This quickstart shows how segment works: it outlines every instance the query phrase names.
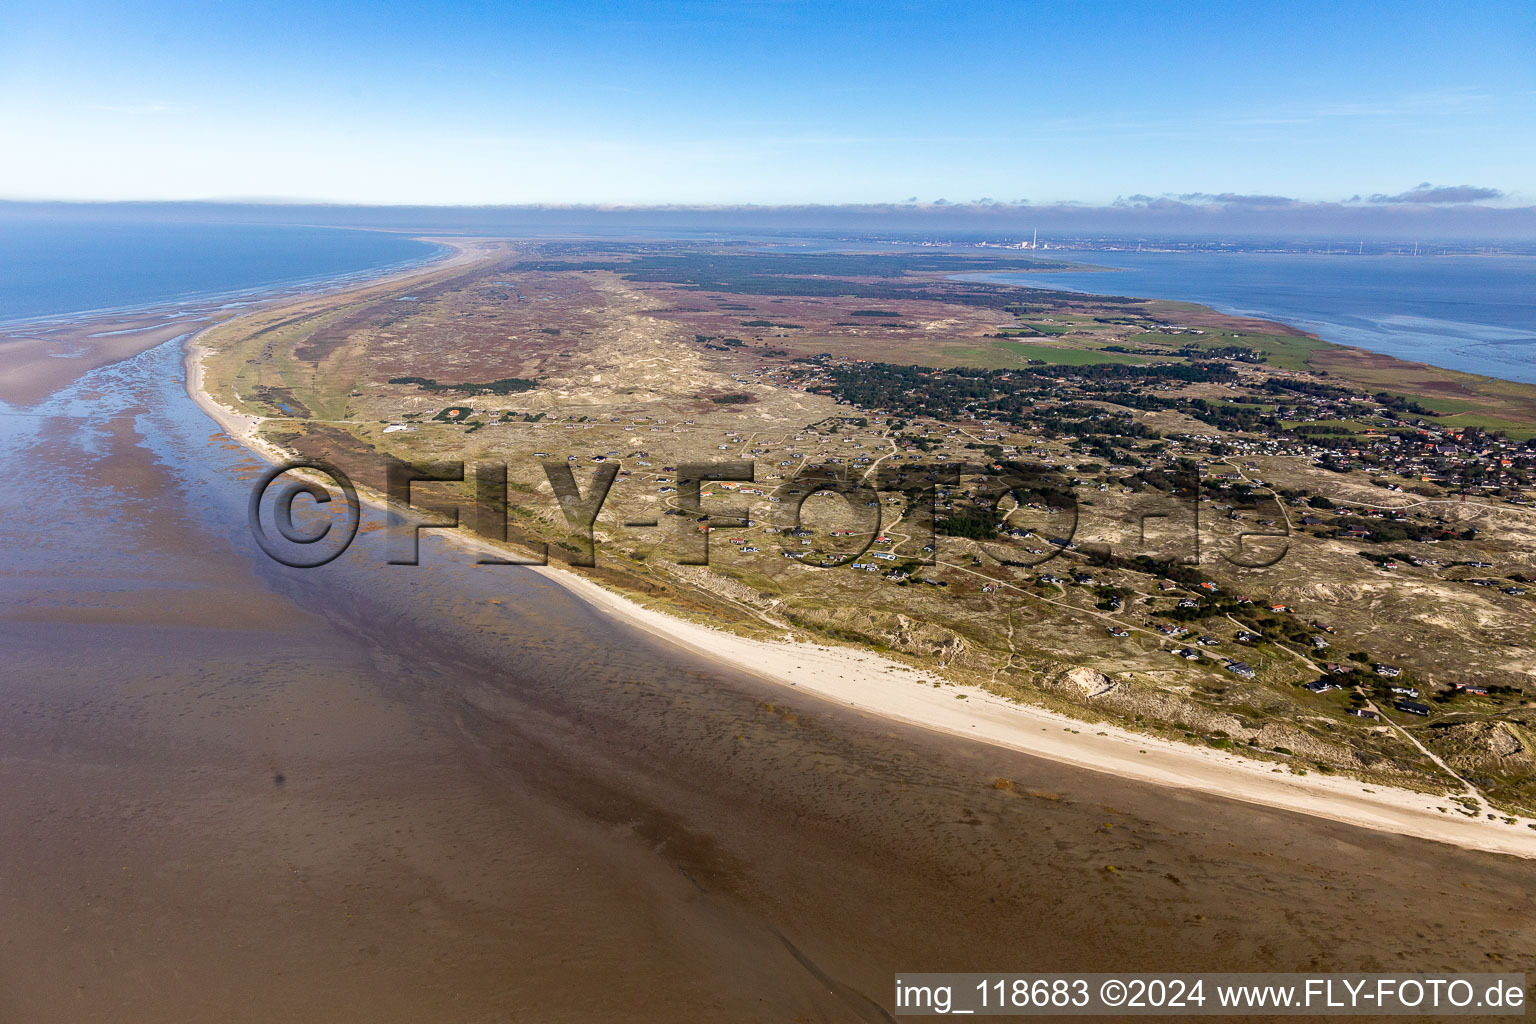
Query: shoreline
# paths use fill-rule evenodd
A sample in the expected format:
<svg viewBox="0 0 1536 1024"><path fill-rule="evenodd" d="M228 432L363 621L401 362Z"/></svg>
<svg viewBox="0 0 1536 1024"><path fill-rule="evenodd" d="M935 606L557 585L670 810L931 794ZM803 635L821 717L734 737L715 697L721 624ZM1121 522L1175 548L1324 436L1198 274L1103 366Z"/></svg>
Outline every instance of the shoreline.
<svg viewBox="0 0 1536 1024"><path fill-rule="evenodd" d="M22 408L31 407L90 371L122 361L172 339L197 334L230 321L252 310L289 299L316 297L380 283L449 265L464 255L464 248L434 236L419 236L435 250L419 259L335 275L206 295L169 299L162 302L35 316L0 322L0 370L5 371L0 386L0 403Z"/></svg>
<svg viewBox="0 0 1536 1024"><path fill-rule="evenodd" d="M753 639L705 626L647 607L574 572L550 565L528 567L606 614L666 642L765 681L882 718L1115 776L1309 815L1369 829L1436 841L1479 851L1536 859L1536 826L1518 817L1515 824L1465 816L1449 798L1365 782L1346 776L1296 775L1266 762L1139 733L1113 725L1089 723L1037 707L1010 702L975 687L947 684L939 676L854 648ZM285 461L288 454L256 435L262 420L225 406L204 389L203 359L208 350L197 343L207 327L183 339L188 396L231 438L270 463ZM458 530L444 537L468 550L498 551L491 543ZM389 508L381 497L363 490L360 497L376 510Z"/></svg>
<svg viewBox="0 0 1536 1024"><path fill-rule="evenodd" d="M452 258L456 246L443 239L455 236L391 229L345 226L318 223L284 225L288 227L347 232L361 232L397 235L435 247L436 251L378 266L278 280L265 284L221 290L188 292L151 301L0 318L0 333L39 326L56 327L108 320L120 320L156 316L168 319L180 316L189 317L230 307L237 316L248 307L290 294L295 296L322 295L329 291L366 284L373 280L417 271L437 262Z"/></svg>
<svg viewBox="0 0 1536 1024"><path fill-rule="evenodd" d="M1300 324L1288 314L1278 314L1262 310L1240 309L1206 300L1128 294L1124 296L1143 302L1201 307L1228 318L1275 325L1338 349L1357 352L1369 357L1391 360L1409 366L1486 381L1536 389L1536 381L1519 380L1480 370L1464 369L1432 363L1382 349L1373 348L1350 341L1339 341L1325 336L1320 331L1338 325L1319 322L1310 326ZM1086 272L1075 269L1069 271L1055 270L1029 271L978 271L947 275L952 280L1008 287L1053 290L1091 298L1117 295L1122 293L1094 291L1085 288L1050 284L1048 279L1059 274L1076 274ZM1098 264L1084 264L1088 269L1118 273L1129 273L1129 268ZM1029 275L1040 280L1024 282L1005 278ZM1456 258L1490 258L1471 254L1453 254Z"/></svg>

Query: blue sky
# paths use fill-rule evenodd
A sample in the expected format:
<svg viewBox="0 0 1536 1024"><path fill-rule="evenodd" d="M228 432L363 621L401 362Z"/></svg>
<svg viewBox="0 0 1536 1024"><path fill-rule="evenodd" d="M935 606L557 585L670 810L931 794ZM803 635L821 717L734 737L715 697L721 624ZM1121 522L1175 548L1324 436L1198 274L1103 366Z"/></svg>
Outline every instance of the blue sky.
<svg viewBox="0 0 1536 1024"><path fill-rule="evenodd" d="M1423 182L1498 188L1523 205L1536 197L1536 4L1335 4L794 2L299 4L148 3L9 5L0 14L0 197L96 199L281 198L370 203L759 203L1017 200L1104 203L1132 194L1257 193L1317 200L1406 191Z"/></svg>

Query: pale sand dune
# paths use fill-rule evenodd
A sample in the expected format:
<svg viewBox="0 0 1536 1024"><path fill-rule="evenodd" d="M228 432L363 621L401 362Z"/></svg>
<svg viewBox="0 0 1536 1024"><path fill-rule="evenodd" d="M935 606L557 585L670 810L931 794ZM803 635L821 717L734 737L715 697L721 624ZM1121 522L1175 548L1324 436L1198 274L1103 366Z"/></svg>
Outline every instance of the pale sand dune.
<svg viewBox="0 0 1536 1024"><path fill-rule="evenodd" d="M657 637L730 666L867 713L1121 777L1202 792L1378 830L1453 844L1461 847L1536 859L1536 832L1527 818L1511 824L1464 816L1449 799L1335 776L1296 776L1267 763L1216 750L1173 742L1110 726L1083 722L1042 709L1009 702L973 687L932 684L942 680L871 653L802 643L761 641L710 628L642 606L575 573L552 566L533 569L602 610ZM223 406L203 389L202 351L193 338L186 359L188 391L197 403L233 438L272 462L284 460L284 453L255 436L260 420ZM444 534L461 545L480 550L491 546L465 531ZM363 494L372 505L384 506L378 495Z"/></svg>

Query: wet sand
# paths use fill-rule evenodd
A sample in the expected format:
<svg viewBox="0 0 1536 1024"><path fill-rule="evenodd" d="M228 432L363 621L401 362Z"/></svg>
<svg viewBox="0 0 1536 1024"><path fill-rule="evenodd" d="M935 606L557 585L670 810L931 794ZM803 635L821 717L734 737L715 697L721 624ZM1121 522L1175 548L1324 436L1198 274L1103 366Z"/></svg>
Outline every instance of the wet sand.
<svg viewBox="0 0 1536 1024"><path fill-rule="evenodd" d="M282 286L239 295L190 300L151 308L105 311L0 324L0 402L23 407L34 405L95 369L125 360L170 340L218 324L257 306L388 282L461 265L480 253L474 239L423 237L441 248L438 254L403 267L345 275L329 282Z"/></svg>
<svg viewBox="0 0 1536 1024"><path fill-rule="evenodd" d="M0 328L0 401L23 406L32 405L95 368L117 362L212 322L212 314L197 316L171 316L153 313L103 316L77 320Z"/></svg>
<svg viewBox="0 0 1536 1024"><path fill-rule="evenodd" d="M256 553L245 531L244 489L259 467L183 397L174 345L99 370L29 414L0 417L11 479L0 524L0 645L7 652L0 741L0 1021L835 1021L888 1020L892 974L915 970L1536 970L1536 864L1096 773L879 719L696 657L605 614L531 570L465 565L441 539L425 540L421 567L388 567L376 532L324 570L282 570Z"/></svg>

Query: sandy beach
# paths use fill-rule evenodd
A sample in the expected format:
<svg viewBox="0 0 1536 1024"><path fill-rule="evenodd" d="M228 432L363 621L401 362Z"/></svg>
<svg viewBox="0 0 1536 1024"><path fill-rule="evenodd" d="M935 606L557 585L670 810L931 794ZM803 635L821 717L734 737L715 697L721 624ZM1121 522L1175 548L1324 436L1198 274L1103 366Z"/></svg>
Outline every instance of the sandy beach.
<svg viewBox="0 0 1536 1024"><path fill-rule="evenodd" d="M146 3L118 11L20 4L7 20L10 159L0 165L0 971L0 1024L886 1024L953 1015L1045 1018L1514 1017L1536 1000L1536 176L1520 140L1536 133L1536 24L1525 5L1235 5L736 3L383 5L363 12ZM1088 85L1057 69L1087 39L1096 58Z"/></svg>
<svg viewBox="0 0 1536 1024"><path fill-rule="evenodd" d="M24 407L34 405L91 370L123 361L173 338L224 323L251 310L300 297L320 297L340 291L383 285L420 275L423 271L455 267L475 257L477 250L471 242L455 239L425 238L447 250L410 266L371 273L366 272L321 285L276 287L263 292L236 296L218 296L148 308L90 313L0 324L0 401Z"/></svg>
<svg viewBox="0 0 1536 1024"><path fill-rule="evenodd" d="M671 644L789 688L813 694L859 712L1128 779L1219 796L1377 830L1452 844L1463 848L1536 859L1536 822L1470 817L1446 796L1417 793L1340 776L1304 775L1227 752L1175 742L1003 700L976 687L954 685L878 655L840 647L758 640L711 628L643 606L576 573L552 565L533 569L594 607ZM188 341L185 365L189 395L229 436L273 464L288 456L257 436L261 420L224 406L204 389L203 350L195 337ZM461 529L445 536L469 550L489 550L490 544ZM382 496L363 490L362 497L376 508L386 507Z"/></svg>
<svg viewBox="0 0 1536 1024"><path fill-rule="evenodd" d="M1347 781L1318 813L1294 813L1293 780L1250 767L1256 801L1235 801L1243 766L1133 736L1117 746L1095 728L999 703L849 649L738 640L644 608L560 568L486 570L450 549L451 533L429 531L417 568L387 566L373 508L358 545L321 571L289 570L263 557L243 531L248 488L265 464L234 437L256 424L187 397L183 349L168 343L95 374L39 407L1 418L13 441L3 449L16 479L0 534L8 549L0 623L9 672L0 728L0 881L8 895L0 926L0 1020L413 1021L442 1019L584 1021L886 1021L892 972L1012 964L1031 970L1373 970L1397 962L1422 971L1536 968L1530 859L1429 841L1353 824L1381 807L1346 806Z"/></svg>
<svg viewBox="0 0 1536 1024"><path fill-rule="evenodd" d="M1377 785L1339 776L1295 775L1270 763L1075 719L1040 708L1007 701L976 687L953 685L872 653L813 644L764 642L712 629L647 608L573 573L541 567L552 579L609 613L679 646L784 684L804 689L859 711L1131 779L1208 793L1361 826L1493 852L1536 859L1536 832L1527 818L1514 825L1460 814L1448 798Z"/></svg>

